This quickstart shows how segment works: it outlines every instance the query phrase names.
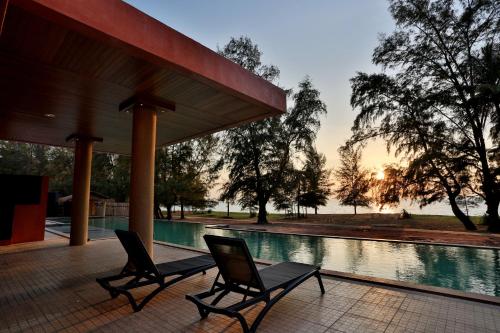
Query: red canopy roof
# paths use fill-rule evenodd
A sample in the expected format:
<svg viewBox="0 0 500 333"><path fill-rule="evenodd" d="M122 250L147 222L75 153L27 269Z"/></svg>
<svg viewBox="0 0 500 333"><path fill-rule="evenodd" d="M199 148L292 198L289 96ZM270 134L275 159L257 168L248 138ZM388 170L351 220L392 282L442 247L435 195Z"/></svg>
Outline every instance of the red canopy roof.
<svg viewBox="0 0 500 333"><path fill-rule="evenodd" d="M0 40L0 139L39 143L60 146L71 145L64 140L73 133L103 138L103 143L96 143L95 150L129 154L130 150L132 120L129 114L118 111L120 103L136 95L146 95L175 105L175 111L162 114L158 119L157 146L166 145L281 113L286 110L286 96L284 91L226 59L191 39L123 2L114 0L10 0Z"/></svg>

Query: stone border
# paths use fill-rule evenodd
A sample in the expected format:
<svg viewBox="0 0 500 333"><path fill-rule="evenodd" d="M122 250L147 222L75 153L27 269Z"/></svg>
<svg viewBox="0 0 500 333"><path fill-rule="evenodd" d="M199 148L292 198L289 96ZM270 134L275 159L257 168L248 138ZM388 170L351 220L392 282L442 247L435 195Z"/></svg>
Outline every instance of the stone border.
<svg viewBox="0 0 500 333"><path fill-rule="evenodd" d="M65 233L53 230L51 230L46 227L45 228L45 232L48 232L56 235L62 237L69 239L70 239L69 235ZM45 242L45 239L44 240Z"/></svg>
<svg viewBox="0 0 500 333"><path fill-rule="evenodd" d="M53 230L50 230L50 226L45 228L45 231L67 239L70 239L70 235L69 234ZM115 236L110 236L112 237L107 237L92 239L88 239L87 242L89 242L103 240L115 239L117 237ZM45 242L45 239L44 240Z"/></svg>
<svg viewBox="0 0 500 333"><path fill-rule="evenodd" d="M405 240L392 239L370 238L362 237L342 236L315 234L302 233L284 232L264 230L251 230L243 228L217 228L213 227L210 229L231 230L236 231L253 232L270 233L274 234L293 235L300 236L319 237L341 239L361 240L366 241L400 243L419 244L426 245L449 246L455 247L474 248L492 250L500 250L500 247L495 246L473 245L452 243L432 242L428 242ZM189 222L194 223L205 224L199 222Z"/></svg>
<svg viewBox="0 0 500 333"><path fill-rule="evenodd" d="M330 277L359 282L369 283L383 286L415 291L465 300L478 302L495 305L500 305L500 297L493 296L455 290L454 289L416 284L417 283L406 282L382 278L373 277L355 274L322 269L320 274ZM160 245L206 254L211 253L207 250L195 248L188 246L169 243L155 240L154 243ZM259 264L268 265L276 264L272 261L263 259L256 259L255 262Z"/></svg>

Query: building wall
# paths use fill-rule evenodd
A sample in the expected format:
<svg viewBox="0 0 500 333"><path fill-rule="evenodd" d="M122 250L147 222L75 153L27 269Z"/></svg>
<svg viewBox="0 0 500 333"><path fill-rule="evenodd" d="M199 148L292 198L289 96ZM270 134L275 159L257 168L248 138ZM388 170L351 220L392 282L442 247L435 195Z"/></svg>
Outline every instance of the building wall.
<svg viewBox="0 0 500 333"><path fill-rule="evenodd" d="M5 245L25 242L40 241L44 239L48 192L48 177L12 175L0 175L0 208L3 212L0 216L0 225L2 236L0 240L0 245Z"/></svg>

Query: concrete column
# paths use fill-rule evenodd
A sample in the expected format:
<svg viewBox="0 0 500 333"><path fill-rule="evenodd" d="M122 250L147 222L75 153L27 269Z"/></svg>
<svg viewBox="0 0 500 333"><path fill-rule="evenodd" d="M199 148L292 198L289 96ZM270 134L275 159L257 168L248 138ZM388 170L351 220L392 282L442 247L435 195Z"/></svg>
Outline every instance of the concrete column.
<svg viewBox="0 0 500 333"><path fill-rule="evenodd" d="M82 245L86 244L88 237L88 223L89 211L90 189L91 168L92 158L93 141L91 139L75 137L73 185L73 190L71 212L72 216L71 221L70 245Z"/></svg>
<svg viewBox="0 0 500 333"><path fill-rule="evenodd" d="M153 254L153 221L154 199L154 179L155 157L156 131L156 124L157 116L156 111L140 104L135 104L133 111L132 159L131 164L130 195L129 216L129 229L137 232L144 243L147 250L152 257Z"/></svg>

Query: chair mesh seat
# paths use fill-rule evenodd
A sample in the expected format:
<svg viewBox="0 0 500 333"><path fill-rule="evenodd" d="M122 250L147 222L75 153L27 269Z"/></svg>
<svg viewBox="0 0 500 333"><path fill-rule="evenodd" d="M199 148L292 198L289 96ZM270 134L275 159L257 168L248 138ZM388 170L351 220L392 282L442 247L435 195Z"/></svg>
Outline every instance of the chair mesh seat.
<svg viewBox="0 0 500 333"><path fill-rule="evenodd" d="M159 272L164 276L175 275L179 274L180 275L197 267L208 265L215 265L211 255L203 255L179 260L160 264L156 265Z"/></svg>
<svg viewBox="0 0 500 333"><path fill-rule="evenodd" d="M258 271L266 290L271 290L279 288L284 285L288 284L292 280L299 278L306 274L319 269L319 267L311 265L293 262L283 262L278 264L263 268Z"/></svg>

